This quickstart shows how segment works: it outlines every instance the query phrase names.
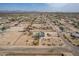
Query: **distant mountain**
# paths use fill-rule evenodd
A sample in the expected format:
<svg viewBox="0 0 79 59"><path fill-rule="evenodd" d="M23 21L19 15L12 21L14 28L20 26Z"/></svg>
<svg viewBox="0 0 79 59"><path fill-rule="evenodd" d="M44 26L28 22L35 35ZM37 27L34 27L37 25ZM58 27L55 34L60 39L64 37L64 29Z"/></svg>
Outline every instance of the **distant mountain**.
<svg viewBox="0 0 79 59"><path fill-rule="evenodd" d="M40 13L38 12L42 13L40 12L44 13L43 12L55 13L79 13L79 12L55 12L43 11L29 11L17 10L13 11L5 10L0 10L0 14L11 13Z"/></svg>
<svg viewBox="0 0 79 59"><path fill-rule="evenodd" d="M13 11L4 10L0 10L0 13L23 13L34 12L41 12L39 11L23 11L19 10Z"/></svg>

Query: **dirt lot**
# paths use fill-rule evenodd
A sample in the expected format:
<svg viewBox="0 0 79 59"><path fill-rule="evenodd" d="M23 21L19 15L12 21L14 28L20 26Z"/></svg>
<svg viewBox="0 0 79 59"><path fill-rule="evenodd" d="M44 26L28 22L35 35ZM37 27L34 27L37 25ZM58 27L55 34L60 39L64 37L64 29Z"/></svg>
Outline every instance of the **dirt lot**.
<svg viewBox="0 0 79 59"><path fill-rule="evenodd" d="M57 15L49 13L44 14L38 13L35 17L35 14L28 14L28 17L27 14L23 14L21 15L17 14L17 17L15 13L14 15L12 14L8 14L10 15L6 16L7 14L4 16L2 17L1 15L0 19L1 21L2 19L3 21L0 22L0 47L5 47L10 46L8 47L12 46L11 47L15 46L18 47L18 46L23 47L21 46L26 47L41 47L39 48L44 47L49 47L47 48L52 47L54 47L52 48L57 47L66 47L69 45L65 44L64 38L65 39L67 38L63 37L63 33L68 33L66 32L70 33L75 31L79 31L78 24L76 25L77 24L73 22L79 22L79 18L77 21L75 17L75 21L74 18L72 19L71 20L72 16L70 13L69 15L63 14L60 15L56 14ZM3 19L4 19L4 17L8 20L4 20ZM79 42L77 42L75 43L79 43ZM75 16L74 13L73 15ZM63 16L64 15L66 16Z"/></svg>

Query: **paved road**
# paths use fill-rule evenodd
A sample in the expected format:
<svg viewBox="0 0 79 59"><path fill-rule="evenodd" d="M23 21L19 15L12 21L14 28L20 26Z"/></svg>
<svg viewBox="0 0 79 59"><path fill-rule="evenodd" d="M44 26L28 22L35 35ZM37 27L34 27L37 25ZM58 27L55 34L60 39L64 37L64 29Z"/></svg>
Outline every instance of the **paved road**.
<svg viewBox="0 0 79 59"><path fill-rule="evenodd" d="M66 52L67 53L68 52L69 53L70 52L70 53L73 53L71 50L68 50L67 48L62 48L62 47L54 47L54 48L35 48L35 47L34 48L26 48L26 47L5 47L5 48L0 48L0 53L2 53L3 52L3 55L6 55L9 54L10 55L11 54L17 55L17 52L18 54L25 54L26 55L53 55L56 54L56 55L60 55L61 53ZM55 53L53 53L54 51ZM18 51L16 52L16 51ZM55 51L56 51L56 52ZM57 54L56 54L57 53Z"/></svg>

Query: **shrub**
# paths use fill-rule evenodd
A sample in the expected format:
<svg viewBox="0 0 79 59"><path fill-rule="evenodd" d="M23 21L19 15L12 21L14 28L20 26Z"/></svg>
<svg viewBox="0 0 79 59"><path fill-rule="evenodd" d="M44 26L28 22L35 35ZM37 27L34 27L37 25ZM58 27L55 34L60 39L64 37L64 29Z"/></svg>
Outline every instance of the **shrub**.
<svg viewBox="0 0 79 59"><path fill-rule="evenodd" d="M2 31L6 30L6 27L2 27L1 30Z"/></svg>

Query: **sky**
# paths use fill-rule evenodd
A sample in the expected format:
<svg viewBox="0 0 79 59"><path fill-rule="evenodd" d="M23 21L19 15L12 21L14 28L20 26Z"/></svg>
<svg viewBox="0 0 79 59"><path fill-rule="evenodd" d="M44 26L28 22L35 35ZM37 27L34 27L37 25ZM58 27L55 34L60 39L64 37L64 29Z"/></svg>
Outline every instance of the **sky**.
<svg viewBox="0 0 79 59"><path fill-rule="evenodd" d="M22 11L39 11L44 12L42 11L51 12L79 12L79 4L77 3L0 3L0 11L7 11L5 10L12 11L19 11L17 10Z"/></svg>

